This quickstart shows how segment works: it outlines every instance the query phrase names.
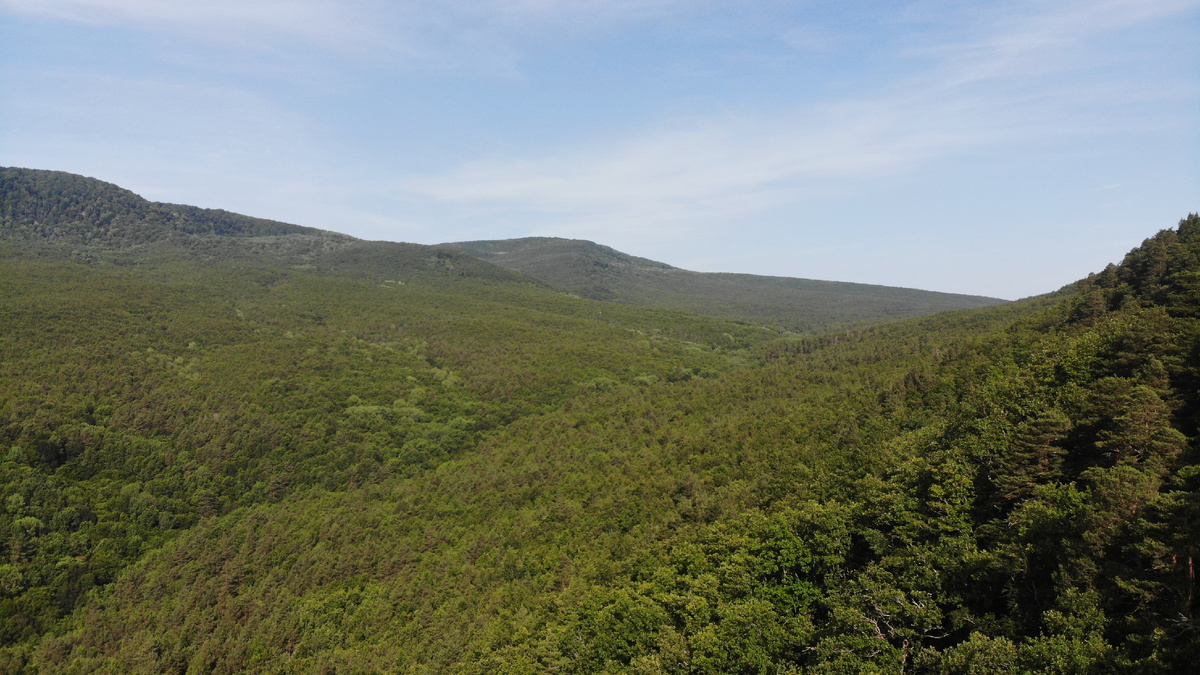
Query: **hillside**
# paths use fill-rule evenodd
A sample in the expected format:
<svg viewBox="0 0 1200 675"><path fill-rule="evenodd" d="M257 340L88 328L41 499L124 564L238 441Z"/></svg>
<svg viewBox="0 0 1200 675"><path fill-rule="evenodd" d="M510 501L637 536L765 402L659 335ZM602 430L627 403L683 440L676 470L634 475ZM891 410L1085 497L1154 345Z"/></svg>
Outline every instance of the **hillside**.
<svg viewBox="0 0 1200 675"><path fill-rule="evenodd" d="M183 259L211 263L265 263L304 269L400 281L404 275L444 275L530 282L527 278L451 250L415 244L363 241L343 234L250 217L219 210L147 201L131 192L110 183L63 172L0 167L0 245L29 255L66 255L79 262L107 262L125 265Z"/></svg>
<svg viewBox="0 0 1200 675"><path fill-rule="evenodd" d="M514 279L507 269L581 297L753 322L799 331L868 324L955 309L986 306L1002 300L870 285L744 275L695 273L629 255L589 242L539 238L493 242L468 242L438 246L362 241L346 235L235 214L226 211L147 201L127 190L102 181L62 172L0 168L0 239L11 246L43 248L48 244L72 253L78 259L90 258L129 263L159 254L205 261L272 261L279 264L387 277L402 269L421 274L436 269L469 276Z"/></svg>
<svg viewBox="0 0 1200 675"><path fill-rule="evenodd" d="M243 216L219 210L199 209L194 207L149 202L129 191L101 181L63 172L8 168L0 168L0 220L5 238L13 239L53 241L77 245L89 244L111 248L134 245L178 235L217 235L247 237L270 235L327 234L314 229Z"/></svg>
<svg viewBox="0 0 1200 675"><path fill-rule="evenodd" d="M1053 296L804 337L744 322L573 297L461 253L417 246L332 245L329 250L276 247L270 237L331 237L318 231L219 235L161 216L164 236L102 246L65 234L8 236L0 251L0 670L7 673L846 673L1188 673L1200 655L1194 568L1200 530L1200 216L1192 215L1108 268Z"/></svg>
<svg viewBox="0 0 1200 675"><path fill-rule="evenodd" d="M752 321L799 331L826 329L840 325L874 323L956 309L982 307L1005 302L999 299L874 285L742 274L692 272L624 253L587 241L537 237L507 240L461 242L442 244L545 282L562 291L588 298L652 307L676 309L735 320Z"/></svg>

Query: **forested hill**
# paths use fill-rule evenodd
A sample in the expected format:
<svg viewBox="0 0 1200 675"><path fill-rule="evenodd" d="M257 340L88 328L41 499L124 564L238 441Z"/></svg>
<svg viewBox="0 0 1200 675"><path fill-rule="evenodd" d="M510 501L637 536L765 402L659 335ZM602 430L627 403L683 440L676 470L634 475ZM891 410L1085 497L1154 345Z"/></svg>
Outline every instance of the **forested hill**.
<svg viewBox="0 0 1200 675"><path fill-rule="evenodd" d="M371 277L397 283L411 276L447 276L481 278L527 283L533 280L452 250L415 244L365 241L338 233L193 206L151 202L118 186L69 173L17 168L0 168L0 244L16 251L38 254L68 253L77 261L106 261L124 264L184 259L211 262L234 262L275 264L320 271Z"/></svg>
<svg viewBox="0 0 1200 675"><path fill-rule="evenodd" d="M700 273L637 257L588 241L541 237L515 239L461 242L443 244L551 284L557 289L584 297L643 306L677 309L730 319L752 321L800 331L828 328L840 324L866 324L956 309L990 306L1004 301L992 298L875 285L744 274Z"/></svg>
<svg viewBox="0 0 1200 675"><path fill-rule="evenodd" d="M749 323L572 297L468 256L428 249L335 248L296 263L298 254L214 255L213 243L322 235L170 235L185 245L119 247L9 237L0 258L0 673L590 673L685 674L992 673L1186 673L1200 660L1196 560L1200 537L1200 216L1191 215L1108 268L1053 296L817 335L788 334Z"/></svg>
<svg viewBox="0 0 1200 675"><path fill-rule="evenodd" d="M215 210L146 201L132 192L102 181L64 172L9 168L0 168L0 231L5 237L115 247L134 245L179 234L237 236L241 237L292 234L320 234L319 230Z"/></svg>
<svg viewBox="0 0 1200 675"><path fill-rule="evenodd" d="M1066 294L817 337L784 339L735 323L572 298L534 287L458 278L390 286L359 278L231 265L110 266L7 258L0 268L0 433L4 441L0 661L7 672L69 673L254 672L570 673L1184 673L1200 659L1194 568L1200 532L1200 217L1192 216Z"/></svg>
<svg viewBox="0 0 1200 675"><path fill-rule="evenodd" d="M411 275L446 274L511 281L536 280L582 297L754 322L796 331L869 324L952 309L983 306L1003 302L995 299L870 285L729 274L700 274L639 258L588 242L540 238L494 242L467 242L434 247L415 244L362 241L344 234L245 216L221 210L152 202L115 185L69 173L0 167L0 244L41 251L48 245L69 252L80 260L105 260L128 263L161 256L208 261L264 262L399 281Z"/></svg>

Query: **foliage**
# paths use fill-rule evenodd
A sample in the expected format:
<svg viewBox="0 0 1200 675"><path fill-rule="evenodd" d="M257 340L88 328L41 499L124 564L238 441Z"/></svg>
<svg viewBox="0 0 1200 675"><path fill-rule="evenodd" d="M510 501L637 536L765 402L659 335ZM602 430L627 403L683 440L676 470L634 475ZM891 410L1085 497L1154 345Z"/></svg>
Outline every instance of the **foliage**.
<svg viewBox="0 0 1200 675"><path fill-rule="evenodd" d="M795 336L745 323L570 297L485 263L422 246L340 244L280 254L273 238L311 234L208 234L111 247L11 237L0 267L0 672L819 673L1187 673L1200 655L1194 568L1200 537L1200 292L1200 216L1147 241L1119 264L1051 297L831 333Z"/></svg>

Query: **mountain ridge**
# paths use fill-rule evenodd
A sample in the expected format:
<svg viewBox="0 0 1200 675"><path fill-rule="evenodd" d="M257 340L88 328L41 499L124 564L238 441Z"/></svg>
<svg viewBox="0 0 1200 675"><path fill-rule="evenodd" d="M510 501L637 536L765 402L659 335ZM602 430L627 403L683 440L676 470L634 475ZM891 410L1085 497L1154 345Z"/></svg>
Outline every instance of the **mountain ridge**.
<svg viewBox="0 0 1200 675"><path fill-rule="evenodd" d="M504 240L482 240L442 244L545 282L565 292L589 298L642 306L665 307L725 318L770 324L793 330L818 330L843 323L860 324L950 310L989 306L1006 302L1000 299L879 285L735 273L710 273L687 270L629 254L595 242L551 237L529 237Z"/></svg>
<svg viewBox="0 0 1200 675"><path fill-rule="evenodd" d="M137 260L142 257L178 255L198 260L258 260L332 273L373 275L386 279L409 274L444 274L540 283L583 298L685 312L768 325L783 330L810 331L872 324L947 310L987 306L1004 300L875 285L728 273L699 273L629 254L595 242L545 237L429 245L364 240L337 232L237 214L223 210L148 201L133 192L107 182L64 172L0 167L0 240L23 247L48 245L64 249L80 259Z"/></svg>
<svg viewBox="0 0 1200 675"><path fill-rule="evenodd" d="M83 261L105 261L126 264L179 257L193 260L259 262L332 273L368 275L389 279L406 275L454 275L541 283L453 250L413 243L368 241L337 232L237 214L225 210L149 201L121 186L67 172L0 167L0 242L30 251L53 249Z"/></svg>

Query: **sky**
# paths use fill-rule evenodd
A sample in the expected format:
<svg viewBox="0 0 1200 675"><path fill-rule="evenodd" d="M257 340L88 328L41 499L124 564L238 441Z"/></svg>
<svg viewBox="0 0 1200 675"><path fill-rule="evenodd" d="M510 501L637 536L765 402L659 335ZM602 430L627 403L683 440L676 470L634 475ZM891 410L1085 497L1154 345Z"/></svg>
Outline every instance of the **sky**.
<svg viewBox="0 0 1200 675"><path fill-rule="evenodd" d="M953 0L808 2L671 0L0 0L0 165L69 171L115 183L149 199L217 208L375 239L426 243L536 236L578 237L688 269L862 282L1016 299L1051 291L1094 272L1200 206L1200 0Z"/></svg>

